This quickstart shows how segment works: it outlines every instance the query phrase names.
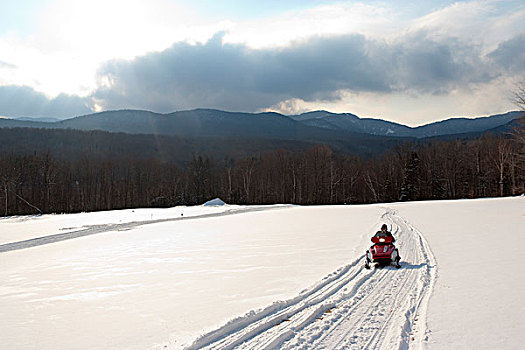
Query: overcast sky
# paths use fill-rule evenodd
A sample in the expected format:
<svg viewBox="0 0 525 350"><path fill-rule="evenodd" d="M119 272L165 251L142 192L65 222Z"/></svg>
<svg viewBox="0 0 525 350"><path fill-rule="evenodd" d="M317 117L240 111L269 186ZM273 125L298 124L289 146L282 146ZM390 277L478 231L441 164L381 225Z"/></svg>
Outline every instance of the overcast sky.
<svg viewBox="0 0 525 350"><path fill-rule="evenodd" d="M237 1L107 0L76 1L68 0L19 0L0 2L0 116L67 118L102 110L129 108L165 112L203 107L252 112L269 110L289 114L321 109L337 112L350 112L363 117L376 117L411 125L418 125L455 116L478 116L500 113L515 109L509 98L518 83L525 81L525 5L523 1L394 1L250 0Z"/></svg>

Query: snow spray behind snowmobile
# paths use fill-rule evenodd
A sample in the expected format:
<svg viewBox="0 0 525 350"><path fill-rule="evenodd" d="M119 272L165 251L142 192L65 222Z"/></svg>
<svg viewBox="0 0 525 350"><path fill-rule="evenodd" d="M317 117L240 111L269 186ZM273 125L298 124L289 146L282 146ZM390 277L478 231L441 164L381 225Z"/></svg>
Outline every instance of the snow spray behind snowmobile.
<svg viewBox="0 0 525 350"><path fill-rule="evenodd" d="M382 267L387 266L393 264L396 268L400 268L402 266L399 264L400 258L398 250L393 243L393 237L385 234L381 234L381 232L379 232L371 239L374 244L366 251L365 258L365 268L370 270L370 264L374 262L376 267Z"/></svg>

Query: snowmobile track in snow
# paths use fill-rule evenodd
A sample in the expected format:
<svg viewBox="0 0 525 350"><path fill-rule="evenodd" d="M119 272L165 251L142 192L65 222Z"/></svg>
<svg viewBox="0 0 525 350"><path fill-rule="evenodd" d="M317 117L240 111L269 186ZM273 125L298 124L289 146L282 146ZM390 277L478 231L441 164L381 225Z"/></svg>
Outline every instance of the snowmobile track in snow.
<svg viewBox="0 0 525 350"><path fill-rule="evenodd" d="M228 210L223 212L196 215L192 216L149 220L112 224L97 225L87 226L82 229L64 233L54 234L36 238L20 241L2 244L0 246L0 253L29 248L62 241L86 236L111 231L123 231L132 229L144 225L185 220L191 220L217 217L269 210L288 208L288 205L271 208L260 207Z"/></svg>
<svg viewBox="0 0 525 350"><path fill-rule="evenodd" d="M394 349L423 348L428 335L426 323L426 313L428 302L436 277L436 267L433 255L424 237L404 219L400 217L392 210L386 210L380 221L391 223L402 259L401 268L387 267L382 269L368 270L364 269L364 255L346 266L329 275L311 288L300 293L297 297L284 301L280 301L258 311L252 311L245 315L232 320L220 328L199 337L185 349L368 349Z"/></svg>

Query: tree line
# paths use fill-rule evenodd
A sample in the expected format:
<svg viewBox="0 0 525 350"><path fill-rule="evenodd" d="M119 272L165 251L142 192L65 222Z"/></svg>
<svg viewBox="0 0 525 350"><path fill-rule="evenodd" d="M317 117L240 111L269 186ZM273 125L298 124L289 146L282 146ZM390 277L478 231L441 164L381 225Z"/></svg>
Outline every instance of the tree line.
<svg viewBox="0 0 525 350"><path fill-rule="evenodd" d="M334 152L330 147L320 144L301 151L273 150L254 156L218 159L195 154L185 166L152 158L104 158L97 154L84 153L73 159L64 159L53 156L51 152L36 152L30 155L0 155L0 216L42 213L63 213L145 207L162 207L200 204L218 196L228 203L245 204L262 204L289 203L307 205L320 204L371 203L395 201L470 198L516 195L525 192L525 147L523 121L512 136L487 134L476 139L445 141L430 141L420 144L401 144L381 156L370 159Z"/></svg>

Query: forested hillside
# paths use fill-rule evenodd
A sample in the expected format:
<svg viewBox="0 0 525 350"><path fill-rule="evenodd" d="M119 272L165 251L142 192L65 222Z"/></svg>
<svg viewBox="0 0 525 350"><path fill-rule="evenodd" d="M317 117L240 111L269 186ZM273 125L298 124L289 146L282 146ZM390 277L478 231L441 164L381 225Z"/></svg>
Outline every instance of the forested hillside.
<svg viewBox="0 0 525 350"><path fill-rule="evenodd" d="M176 143L164 154L152 144L149 149L128 143L122 143L120 138L129 136L94 132L73 134L67 148L56 145L57 149L70 149L70 154L60 154L44 148L31 154L5 150L0 157L0 215L9 215L37 213L92 211L124 208L199 204L211 198L220 197L229 203L248 204L290 203L311 204L367 203L407 200L470 198L489 196L514 195L525 192L524 152L522 127L511 137L488 134L476 139L446 141L432 140L416 144L407 143L397 145L390 151L374 158L362 158L335 151L324 144L301 144L292 151L285 145L275 144L275 149L260 153L222 157L200 153L186 154L190 159L182 164L175 162L177 146L183 150L188 146L185 140L170 141ZM101 137L102 143L95 141L87 148L79 148L83 137ZM108 143L109 135L116 138L118 142ZM2 137L2 143L8 142L8 138Z"/></svg>

